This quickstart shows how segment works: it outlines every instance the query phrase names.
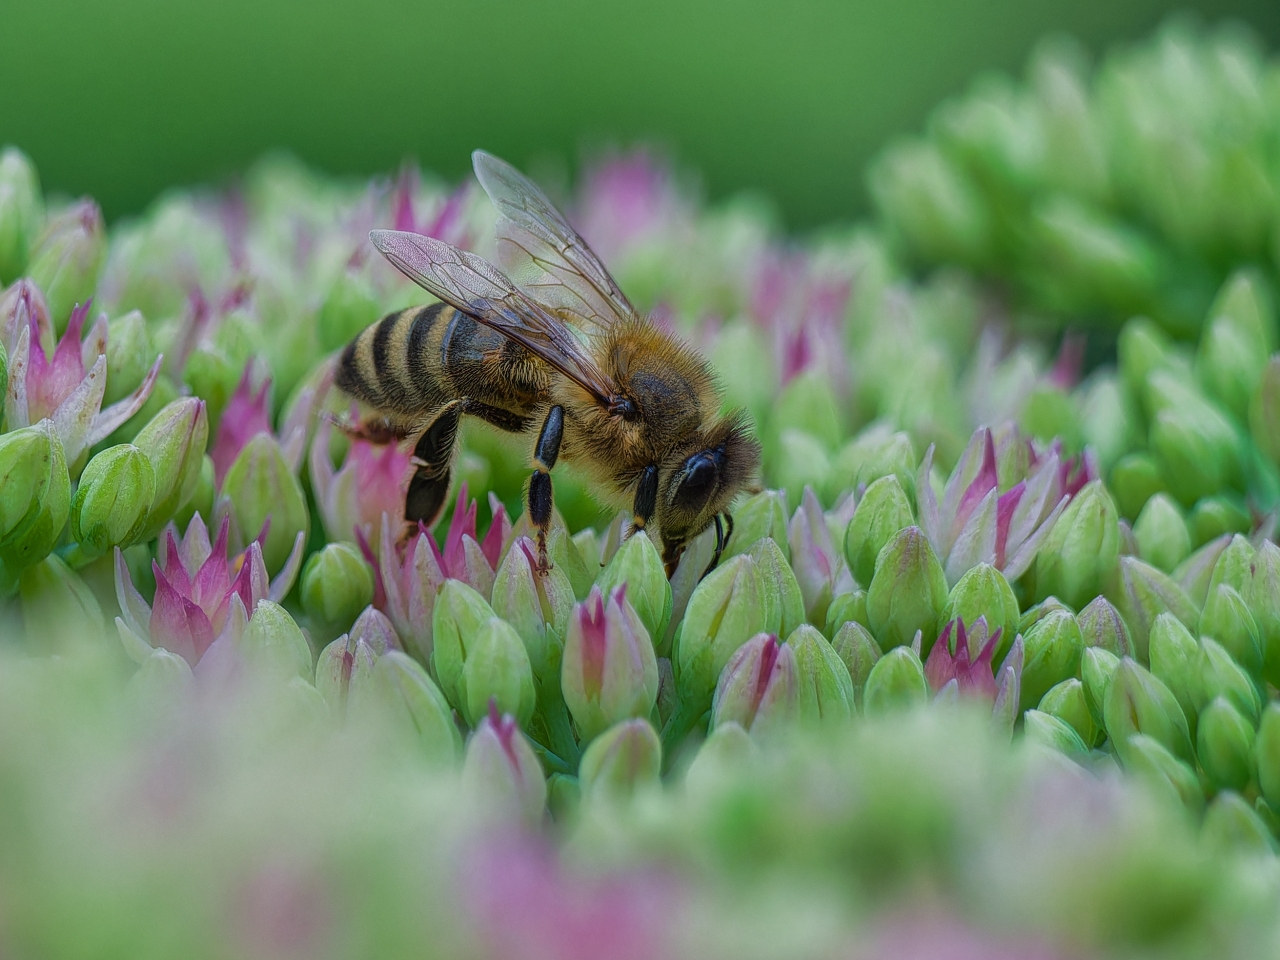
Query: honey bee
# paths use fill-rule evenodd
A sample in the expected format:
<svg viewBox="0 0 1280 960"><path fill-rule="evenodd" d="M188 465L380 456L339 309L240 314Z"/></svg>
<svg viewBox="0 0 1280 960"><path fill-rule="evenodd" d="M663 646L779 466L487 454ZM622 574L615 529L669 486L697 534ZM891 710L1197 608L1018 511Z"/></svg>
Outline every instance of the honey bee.
<svg viewBox="0 0 1280 960"><path fill-rule="evenodd" d="M640 316L599 259L538 187L507 163L482 151L473 153L475 175L500 214L497 227L498 249L506 274L482 258L430 237L408 232L373 230L370 241L396 268L443 302L391 313L359 334L342 352L334 380L341 390L372 408L375 415L356 428L371 439L392 440L415 437L415 470L406 495L405 520L434 523L445 503L456 437L462 416L475 416L505 432L535 437L527 495L528 519L537 533L540 572L550 569L545 545L553 508L551 471L561 459L583 468L601 499L619 507L631 506L632 531L642 529L659 538L670 577L687 543L715 523L718 543L709 570L717 563L732 527L728 506L759 471L760 449L741 410L720 415L720 396L709 363L681 340Z"/></svg>

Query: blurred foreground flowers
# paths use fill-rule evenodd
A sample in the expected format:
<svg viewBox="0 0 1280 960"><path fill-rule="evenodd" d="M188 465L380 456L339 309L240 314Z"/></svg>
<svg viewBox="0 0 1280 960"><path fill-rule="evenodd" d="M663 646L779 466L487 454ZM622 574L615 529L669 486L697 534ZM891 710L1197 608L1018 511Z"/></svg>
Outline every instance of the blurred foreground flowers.
<svg viewBox="0 0 1280 960"><path fill-rule="evenodd" d="M12 148L0 155L0 371L5 386L0 468L0 952L27 955L650 957L1257 957L1280 950L1280 700L1280 357L1273 299L1273 67L1239 37L1173 29L1089 75L1063 46L1038 53L1028 87L995 81L941 109L927 137L890 150L871 176L884 221L791 244L753 202L705 207L659 158L645 152L601 157L562 201L638 305L712 356L729 404L750 409L766 451L762 491L741 498L724 558L704 579L715 533L693 541L669 582L653 542L600 510L572 471L557 470L550 573L539 577L521 497L529 452L479 425L465 427L452 508L433 530L402 523L410 446L376 446L335 429L350 408L331 388L331 354L381 314L426 299L370 250L370 227L416 229L491 255L494 213L473 185L446 186L408 168L393 180L338 184L281 157L265 159L229 190L170 193L138 220L105 230L93 201L46 201L29 160ZM901 255L943 268L916 282L899 265Z"/></svg>

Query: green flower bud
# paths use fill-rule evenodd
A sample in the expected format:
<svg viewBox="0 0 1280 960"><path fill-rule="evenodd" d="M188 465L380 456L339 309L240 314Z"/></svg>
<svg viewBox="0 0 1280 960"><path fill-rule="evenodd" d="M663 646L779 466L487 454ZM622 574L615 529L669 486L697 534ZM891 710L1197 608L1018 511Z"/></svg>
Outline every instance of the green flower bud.
<svg viewBox="0 0 1280 960"><path fill-rule="evenodd" d="M748 552L759 540L767 537L773 540L782 552L785 559L789 560L789 547L787 537L787 508L785 492L778 490L765 490L748 498L734 513L734 528L726 546L722 562L738 554Z"/></svg>
<svg viewBox="0 0 1280 960"><path fill-rule="evenodd" d="M189 388L190 392L206 401L211 430L216 438L220 423L221 417L242 376L247 357L230 357L223 351L211 345L201 345L193 349L182 370L182 383Z"/></svg>
<svg viewBox="0 0 1280 960"><path fill-rule="evenodd" d="M1122 517L1138 517L1148 500L1152 497L1167 490L1160 468L1153 457L1146 453L1130 453L1120 458L1112 469L1108 486L1113 493Z"/></svg>
<svg viewBox="0 0 1280 960"><path fill-rule="evenodd" d="M174 712L190 702L191 693L195 683L191 668L183 657L162 648L156 648L149 652L128 684L127 693L146 716L159 718L163 721L170 720Z"/></svg>
<svg viewBox="0 0 1280 960"><path fill-rule="evenodd" d="M310 525L310 514L301 485L288 464L275 438L265 433L259 433L246 444L228 470L222 482L222 494L230 499L232 510L239 527L247 536L256 534L269 519L270 524L263 548L264 558L268 571L274 574L284 566L299 533L308 533Z"/></svg>
<svg viewBox="0 0 1280 960"><path fill-rule="evenodd" d="M22 573L20 583L23 617L27 626L28 638L36 648L43 648L58 654L72 653L77 647L95 644L102 640L106 623L100 606L93 593L80 577L57 554L50 554L40 562L29 566Z"/></svg>
<svg viewBox="0 0 1280 960"><path fill-rule="evenodd" d="M1074 497L1060 516L1037 554L1035 568L1036 598L1041 599L1053 595L1078 609L1103 590L1113 577L1119 556L1119 531L1117 510L1101 481L1091 481Z"/></svg>
<svg viewBox="0 0 1280 960"><path fill-rule="evenodd" d="M582 791L578 777L554 772L547 779L548 798L547 803L548 810L555 823L566 823L571 821L581 807Z"/></svg>
<svg viewBox="0 0 1280 960"><path fill-rule="evenodd" d="M765 431L766 445L777 445L785 429L799 430L816 439L828 454L839 446L843 433L839 412L840 404L827 377L816 368L812 367L794 377L785 387L772 406ZM799 490L803 485L787 489Z"/></svg>
<svg viewBox="0 0 1280 960"><path fill-rule="evenodd" d="M466 746L462 777L463 783L477 802L487 805L491 812L502 819L534 827L541 821L547 802L547 787L543 771L536 755L512 717L499 715L494 711L483 719Z"/></svg>
<svg viewBox="0 0 1280 960"><path fill-rule="evenodd" d="M1280 808L1280 703L1271 702L1263 712L1256 736L1255 751L1255 760L1258 772L1258 783L1267 802L1274 808Z"/></svg>
<svg viewBox="0 0 1280 960"><path fill-rule="evenodd" d="M1229 586L1222 584L1210 590L1199 622L1199 631L1202 636L1210 636L1217 640L1248 673L1256 677L1261 675L1262 659L1261 641L1256 622L1240 594Z"/></svg>
<svg viewBox="0 0 1280 960"><path fill-rule="evenodd" d="M1128 739L1122 754L1126 768L1145 782L1172 806L1185 809L1196 815L1203 809L1205 799L1203 789L1192 767L1169 751L1164 745L1153 737L1141 734L1133 734Z"/></svg>
<svg viewBox="0 0 1280 960"><path fill-rule="evenodd" d="M491 607L477 591L461 581L448 579L439 588L432 613L433 646L432 668L441 690L448 700L459 712L463 712L463 698L459 688L466 658L482 625L496 615Z"/></svg>
<svg viewBox="0 0 1280 960"><path fill-rule="evenodd" d="M579 769L579 780L584 798L594 801L627 798L641 790L659 788L662 757L661 741L647 719L635 718L617 723L597 736L583 753Z"/></svg>
<svg viewBox="0 0 1280 960"><path fill-rule="evenodd" d="M1078 672L1084 644L1080 629L1074 617L1064 611L1051 614L1038 622L1024 637L1025 657L1020 683L1020 709L1024 710L1038 703L1051 687L1073 676Z"/></svg>
<svg viewBox="0 0 1280 960"><path fill-rule="evenodd" d="M45 294L58 334L64 330L76 304L84 303L93 295L107 246L104 223L100 209L92 200L85 198L74 203L64 211L50 219L31 250L27 273Z"/></svg>
<svg viewBox="0 0 1280 960"><path fill-rule="evenodd" d="M373 599L375 584L373 570L355 545L345 542L332 542L310 556L303 570L301 581L301 601L306 612L316 625L329 634L341 632L352 624L358 615Z"/></svg>
<svg viewBox="0 0 1280 960"><path fill-rule="evenodd" d="M343 346L382 315L382 306L364 272L348 269L339 275L330 289L316 317L316 329L321 349L326 354Z"/></svg>
<svg viewBox="0 0 1280 960"><path fill-rule="evenodd" d="M1237 591L1247 601L1252 589L1252 584L1258 553L1246 537L1237 534L1232 537L1214 565L1209 584L1210 591L1223 584Z"/></svg>
<svg viewBox="0 0 1280 960"><path fill-rule="evenodd" d="M1173 571L1173 578L1182 587L1197 610L1203 607L1217 562L1221 554L1229 544L1231 539L1230 535L1223 535L1197 549Z"/></svg>
<svg viewBox="0 0 1280 960"><path fill-rule="evenodd" d="M1232 497L1214 496L1199 500L1192 509L1188 518L1192 545L1198 547L1221 536L1248 532L1252 524L1250 515L1241 502Z"/></svg>
<svg viewBox="0 0 1280 960"><path fill-rule="evenodd" d="M1273 855L1276 851L1276 843L1273 834L1261 817L1238 793L1223 790L1207 807L1201 829L1201 838L1210 849L1226 853L1266 854Z"/></svg>
<svg viewBox="0 0 1280 960"><path fill-rule="evenodd" d="M1075 729L1069 724L1055 716L1030 708L1024 715L1024 732L1027 740L1052 749L1072 759L1081 760L1088 754L1089 749Z"/></svg>
<svg viewBox="0 0 1280 960"><path fill-rule="evenodd" d="M429 763L441 766L452 765L461 751L462 743L460 734L446 699L421 665L399 650L390 650L378 657L374 671L375 678L388 704L393 706L407 721L405 728L412 731L416 745Z"/></svg>
<svg viewBox="0 0 1280 960"><path fill-rule="evenodd" d="M854 578L859 584L869 585L875 570L876 560L884 546L902 529L914 524L914 517L906 494L896 475L891 474L875 481L867 488L848 526L844 541L845 555Z"/></svg>
<svg viewBox="0 0 1280 960"><path fill-rule="evenodd" d="M920 658L910 646L897 646L887 652L872 667L867 677L863 695L864 709L868 715L876 715L925 703L929 697L929 689Z"/></svg>
<svg viewBox="0 0 1280 960"><path fill-rule="evenodd" d="M1170 612L1190 629L1197 623L1198 617L1192 601L1171 577L1133 557L1123 557L1120 561L1120 587L1117 599L1119 609L1130 630L1136 654L1139 660L1148 661L1148 637L1153 622L1161 613Z"/></svg>
<svg viewBox="0 0 1280 960"><path fill-rule="evenodd" d="M702 798L714 796L723 786L740 782L744 769L759 753L759 746L738 723L728 722L714 728L699 748L685 776L686 791L693 797Z"/></svg>
<svg viewBox="0 0 1280 960"><path fill-rule="evenodd" d="M918 458L909 435L903 432L894 432L881 424L875 424L865 429L841 448L832 462L832 486L839 486L839 490L831 489L832 498L843 490L857 490L862 487L866 488L864 500L881 479L896 478L899 490L906 496L908 517L898 528L906 526L915 521L910 515L910 505L915 495L915 486ZM870 552L868 578L859 582L868 583L878 549Z"/></svg>
<svg viewBox="0 0 1280 960"><path fill-rule="evenodd" d="M1244 420L1252 393L1261 375L1266 356L1276 345L1275 319L1262 279L1250 271L1237 271L1226 283L1209 312L1209 320L1201 335L1196 361L1197 374L1206 391L1239 420Z"/></svg>
<svg viewBox="0 0 1280 960"><path fill-rule="evenodd" d="M740 554L717 567L698 584L690 598L673 654L672 661L683 710L702 712L709 706L720 674L734 652L766 625L766 613L754 561L749 556Z"/></svg>
<svg viewBox="0 0 1280 960"><path fill-rule="evenodd" d="M376 656L371 648L362 641L345 635L337 638L322 650L316 663L315 686L334 717L367 716L367 711L380 701L375 685L374 672Z"/></svg>
<svg viewBox="0 0 1280 960"><path fill-rule="evenodd" d="M832 647L845 665L851 678L855 708L861 710L863 703L865 686L871 670L882 656L882 651L867 629L859 623L850 621L843 624L832 639Z"/></svg>
<svg viewBox="0 0 1280 960"><path fill-rule="evenodd" d="M43 201L35 168L30 159L16 147L8 146L0 154L0 285L11 283L26 272L29 253L44 216Z"/></svg>
<svg viewBox="0 0 1280 960"><path fill-rule="evenodd" d="M1243 714L1255 722L1261 710L1260 698L1249 676L1224 648L1211 637L1201 637L1199 645L1201 654L1199 665L1199 677L1192 691L1198 709L1220 696L1228 700Z"/></svg>
<svg viewBox="0 0 1280 960"><path fill-rule="evenodd" d="M1037 622L1052 613L1059 611L1074 614L1073 610L1055 597L1048 597L1043 601L1031 607L1020 616L1017 627L1017 632L1024 634Z"/></svg>
<svg viewBox="0 0 1280 960"><path fill-rule="evenodd" d="M756 542L749 552L756 566L762 601L766 609L764 632L777 632L780 636L787 636L805 621L804 601L799 584L780 548L771 538L764 538Z"/></svg>
<svg viewBox="0 0 1280 960"><path fill-rule="evenodd" d="M1079 449L1083 444L1081 415L1075 398L1056 386L1043 384L1035 387L1025 401L1020 418L1021 429L1030 436L1046 442L1060 437L1067 449Z"/></svg>
<svg viewBox="0 0 1280 960"><path fill-rule="evenodd" d="M794 648L780 642L775 635L759 633L735 652L720 675L713 698L711 724L713 729L724 723L734 723L757 735L773 733L795 719L799 713L798 673Z"/></svg>
<svg viewBox="0 0 1280 960"><path fill-rule="evenodd" d="M1169 573L1191 553L1190 534L1180 509L1174 500L1166 494L1158 493L1151 497L1142 509L1133 528L1133 532L1141 558L1162 571Z"/></svg>
<svg viewBox="0 0 1280 960"><path fill-rule="evenodd" d="M792 428L782 429L776 441L766 447L766 470L772 486L782 490L802 490L807 487L823 491L830 483L831 470L828 450L820 439L804 431Z"/></svg>
<svg viewBox="0 0 1280 960"><path fill-rule="evenodd" d="M1087 705L1096 724L1101 728L1104 724L1104 708L1111 683L1120 662L1120 658L1101 647L1091 647L1087 646L1083 652L1081 662L1081 676Z"/></svg>
<svg viewBox="0 0 1280 960"><path fill-rule="evenodd" d="M285 609L275 602L263 599L259 601L237 646L239 652L251 672L259 676L267 676L274 679L287 680L295 676L309 679L314 676L311 649L301 629Z"/></svg>
<svg viewBox="0 0 1280 960"><path fill-rule="evenodd" d="M1200 763L1211 785L1216 789L1243 790L1256 775L1256 766L1254 754L1255 736L1253 725L1225 698L1217 697L1202 710L1199 717L1197 737L1197 752Z"/></svg>
<svg viewBox="0 0 1280 960"><path fill-rule="evenodd" d="M1248 420L1251 435L1260 452L1275 466L1280 467L1280 354L1274 354L1267 362L1262 371L1250 402Z"/></svg>
<svg viewBox="0 0 1280 960"><path fill-rule="evenodd" d="M851 719L855 710L855 696L850 672L833 646L812 626L804 624L787 637L786 645L792 648L795 657L799 698L799 716L804 721L812 723L821 721L836 722Z"/></svg>
<svg viewBox="0 0 1280 960"><path fill-rule="evenodd" d="M401 648L401 643L393 623L388 616L378 610L371 604L366 607L352 625L350 632L351 636L361 639L369 645L379 657L388 651Z"/></svg>
<svg viewBox="0 0 1280 960"><path fill-rule="evenodd" d="M1149 437L1150 449L1172 494L1187 507L1238 482L1240 475L1240 448L1235 428L1227 418L1210 403L1178 380L1174 374L1156 374L1148 386L1148 402L1155 411Z"/></svg>
<svg viewBox="0 0 1280 960"><path fill-rule="evenodd" d="M623 543L596 579L596 584L603 595L609 596L615 588L626 584L626 596L651 638L663 638L672 612L672 589L659 553L645 531L638 531Z"/></svg>
<svg viewBox="0 0 1280 960"><path fill-rule="evenodd" d="M1189 763L1195 761L1186 719L1174 696L1163 683L1132 659L1124 658L1116 669L1107 691L1103 706L1104 725L1122 760L1128 764L1129 737L1136 733L1142 733L1154 738L1180 758Z"/></svg>
<svg viewBox="0 0 1280 960"><path fill-rule="evenodd" d="M880 552L867 594L867 612L870 630L883 649L911 643L917 630L921 630L930 647L938 635L940 619L947 602L948 591L945 573L927 538L918 526L911 526L900 531ZM920 653L927 656L927 648Z"/></svg>
<svg viewBox="0 0 1280 960"><path fill-rule="evenodd" d="M152 345L149 329L143 316L137 309L109 321L107 346L108 378L103 403L107 405L121 400L140 385L157 358L157 352Z"/></svg>
<svg viewBox="0 0 1280 960"><path fill-rule="evenodd" d="M1019 631L1020 612L1017 601L1010 586L1002 573L993 566L983 563L969 569L950 592L939 623L945 624L959 618L967 625L974 624L981 617L985 617L991 634L998 629L1003 630L1001 640L994 654L994 662L1000 662L1012 644ZM1031 650L1028 646L1027 657L1031 658Z"/></svg>
<svg viewBox="0 0 1280 960"><path fill-rule="evenodd" d="M521 547L532 542L520 540L507 551L497 570L492 591L492 608L495 614L513 626L525 645L535 679L542 685L551 684L558 690L565 634L574 604L573 587L563 570L556 564L544 575L537 575L529 551Z"/></svg>
<svg viewBox="0 0 1280 960"><path fill-rule="evenodd" d="M1118 610L1104 597L1100 596L1093 599L1080 613L1076 619L1085 646L1101 647L1118 657L1134 656L1133 643L1126 623Z"/></svg>
<svg viewBox="0 0 1280 960"><path fill-rule="evenodd" d="M1264 541L1257 551L1252 580L1246 598L1256 623L1264 650L1264 678L1274 686L1280 683L1280 547L1270 541Z"/></svg>
<svg viewBox="0 0 1280 960"><path fill-rule="evenodd" d="M836 595L827 610L824 632L833 638L846 623L854 622L867 629L869 621L867 613L866 593L862 588Z"/></svg>
<svg viewBox="0 0 1280 960"><path fill-rule="evenodd" d="M124 548L136 543L147 522L155 491L155 473L145 455L133 445L123 444L105 449L89 461L81 475L77 492L71 506L71 533L87 556L99 556L118 546Z"/></svg>
<svg viewBox="0 0 1280 960"><path fill-rule="evenodd" d="M1075 678L1070 678L1059 683L1046 692L1037 705L1037 710L1044 714L1053 716L1067 724L1074 730L1086 747L1091 748L1097 743L1100 732L1089 708L1081 681Z"/></svg>
<svg viewBox="0 0 1280 960"><path fill-rule="evenodd" d="M146 457L153 469L155 478L155 494L145 528L137 540L144 541L155 536L174 515L194 494L200 478L208 435L208 424L204 402L193 396L176 400L167 405L135 436L133 443ZM254 529L249 535L256 535L258 527Z"/></svg>
<svg viewBox="0 0 1280 960"><path fill-rule="evenodd" d="M493 617L482 624L470 640L458 685L462 716L473 729L486 716L492 700L502 713L516 717L517 722L527 724L536 706L536 692L528 656L520 637L511 626L499 618Z"/></svg>
<svg viewBox="0 0 1280 960"><path fill-rule="evenodd" d="M62 445L50 421L46 420L35 425L0 435L0 595L11 589L19 573L47 555L56 543L66 522L70 507L70 480Z"/></svg>
<svg viewBox="0 0 1280 960"><path fill-rule="evenodd" d="M1203 658L1200 647L1182 622L1171 614L1165 613L1158 616L1152 626L1149 637L1150 669L1173 693L1193 729L1201 700L1201 685L1200 674Z"/></svg>

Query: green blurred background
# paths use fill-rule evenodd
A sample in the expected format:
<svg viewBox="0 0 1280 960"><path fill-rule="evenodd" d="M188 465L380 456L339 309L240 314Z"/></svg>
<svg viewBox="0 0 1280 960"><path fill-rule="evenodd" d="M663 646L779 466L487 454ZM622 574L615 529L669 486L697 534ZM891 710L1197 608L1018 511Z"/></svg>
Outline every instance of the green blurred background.
<svg viewBox="0 0 1280 960"><path fill-rule="evenodd" d="M850 217L867 206L861 173L873 152L893 135L918 128L931 105L986 68L1018 70L1037 39L1049 31L1069 31L1099 55L1115 42L1139 38L1173 10L1190 10L1207 21L1238 17L1272 45L1280 36L1280 5L1274 0L1203 0L1190 6L1155 0L805 0L801 2L678 0L626 3L567 0L551 4L514 0L476 2L191 0L5 0L0 51L0 142L14 142L33 156L47 189L96 196L110 219L139 210L166 186L224 179L272 147L286 147L328 173L364 175L392 169L408 156L451 178L468 170L470 150L479 145L534 170L568 170L586 148L642 140L666 146L680 162L698 171L711 198L751 188L773 197L786 223L795 229Z"/></svg>

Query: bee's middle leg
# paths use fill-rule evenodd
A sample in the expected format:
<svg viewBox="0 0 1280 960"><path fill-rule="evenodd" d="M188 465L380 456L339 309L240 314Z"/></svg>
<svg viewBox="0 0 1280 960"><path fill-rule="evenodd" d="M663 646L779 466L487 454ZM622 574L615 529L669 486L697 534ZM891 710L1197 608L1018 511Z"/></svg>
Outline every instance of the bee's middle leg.
<svg viewBox="0 0 1280 960"><path fill-rule="evenodd" d="M444 406L418 440L414 450L417 468L409 483L405 503L405 520L414 526L420 521L429 526L437 519L443 508L450 481L451 461L459 424L464 411L464 400L454 400Z"/></svg>
<svg viewBox="0 0 1280 960"><path fill-rule="evenodd" d="M530 521L537 531L537 539L539 555L538 566L539 572L546 573L551 567L547 554L546 540L551 521L553 506L553 493L550 472L555 466L563 436L564 416L562 406L552 406L548 413L540 432L534 453L534 470L530 482L527 503Z"/></svg>

